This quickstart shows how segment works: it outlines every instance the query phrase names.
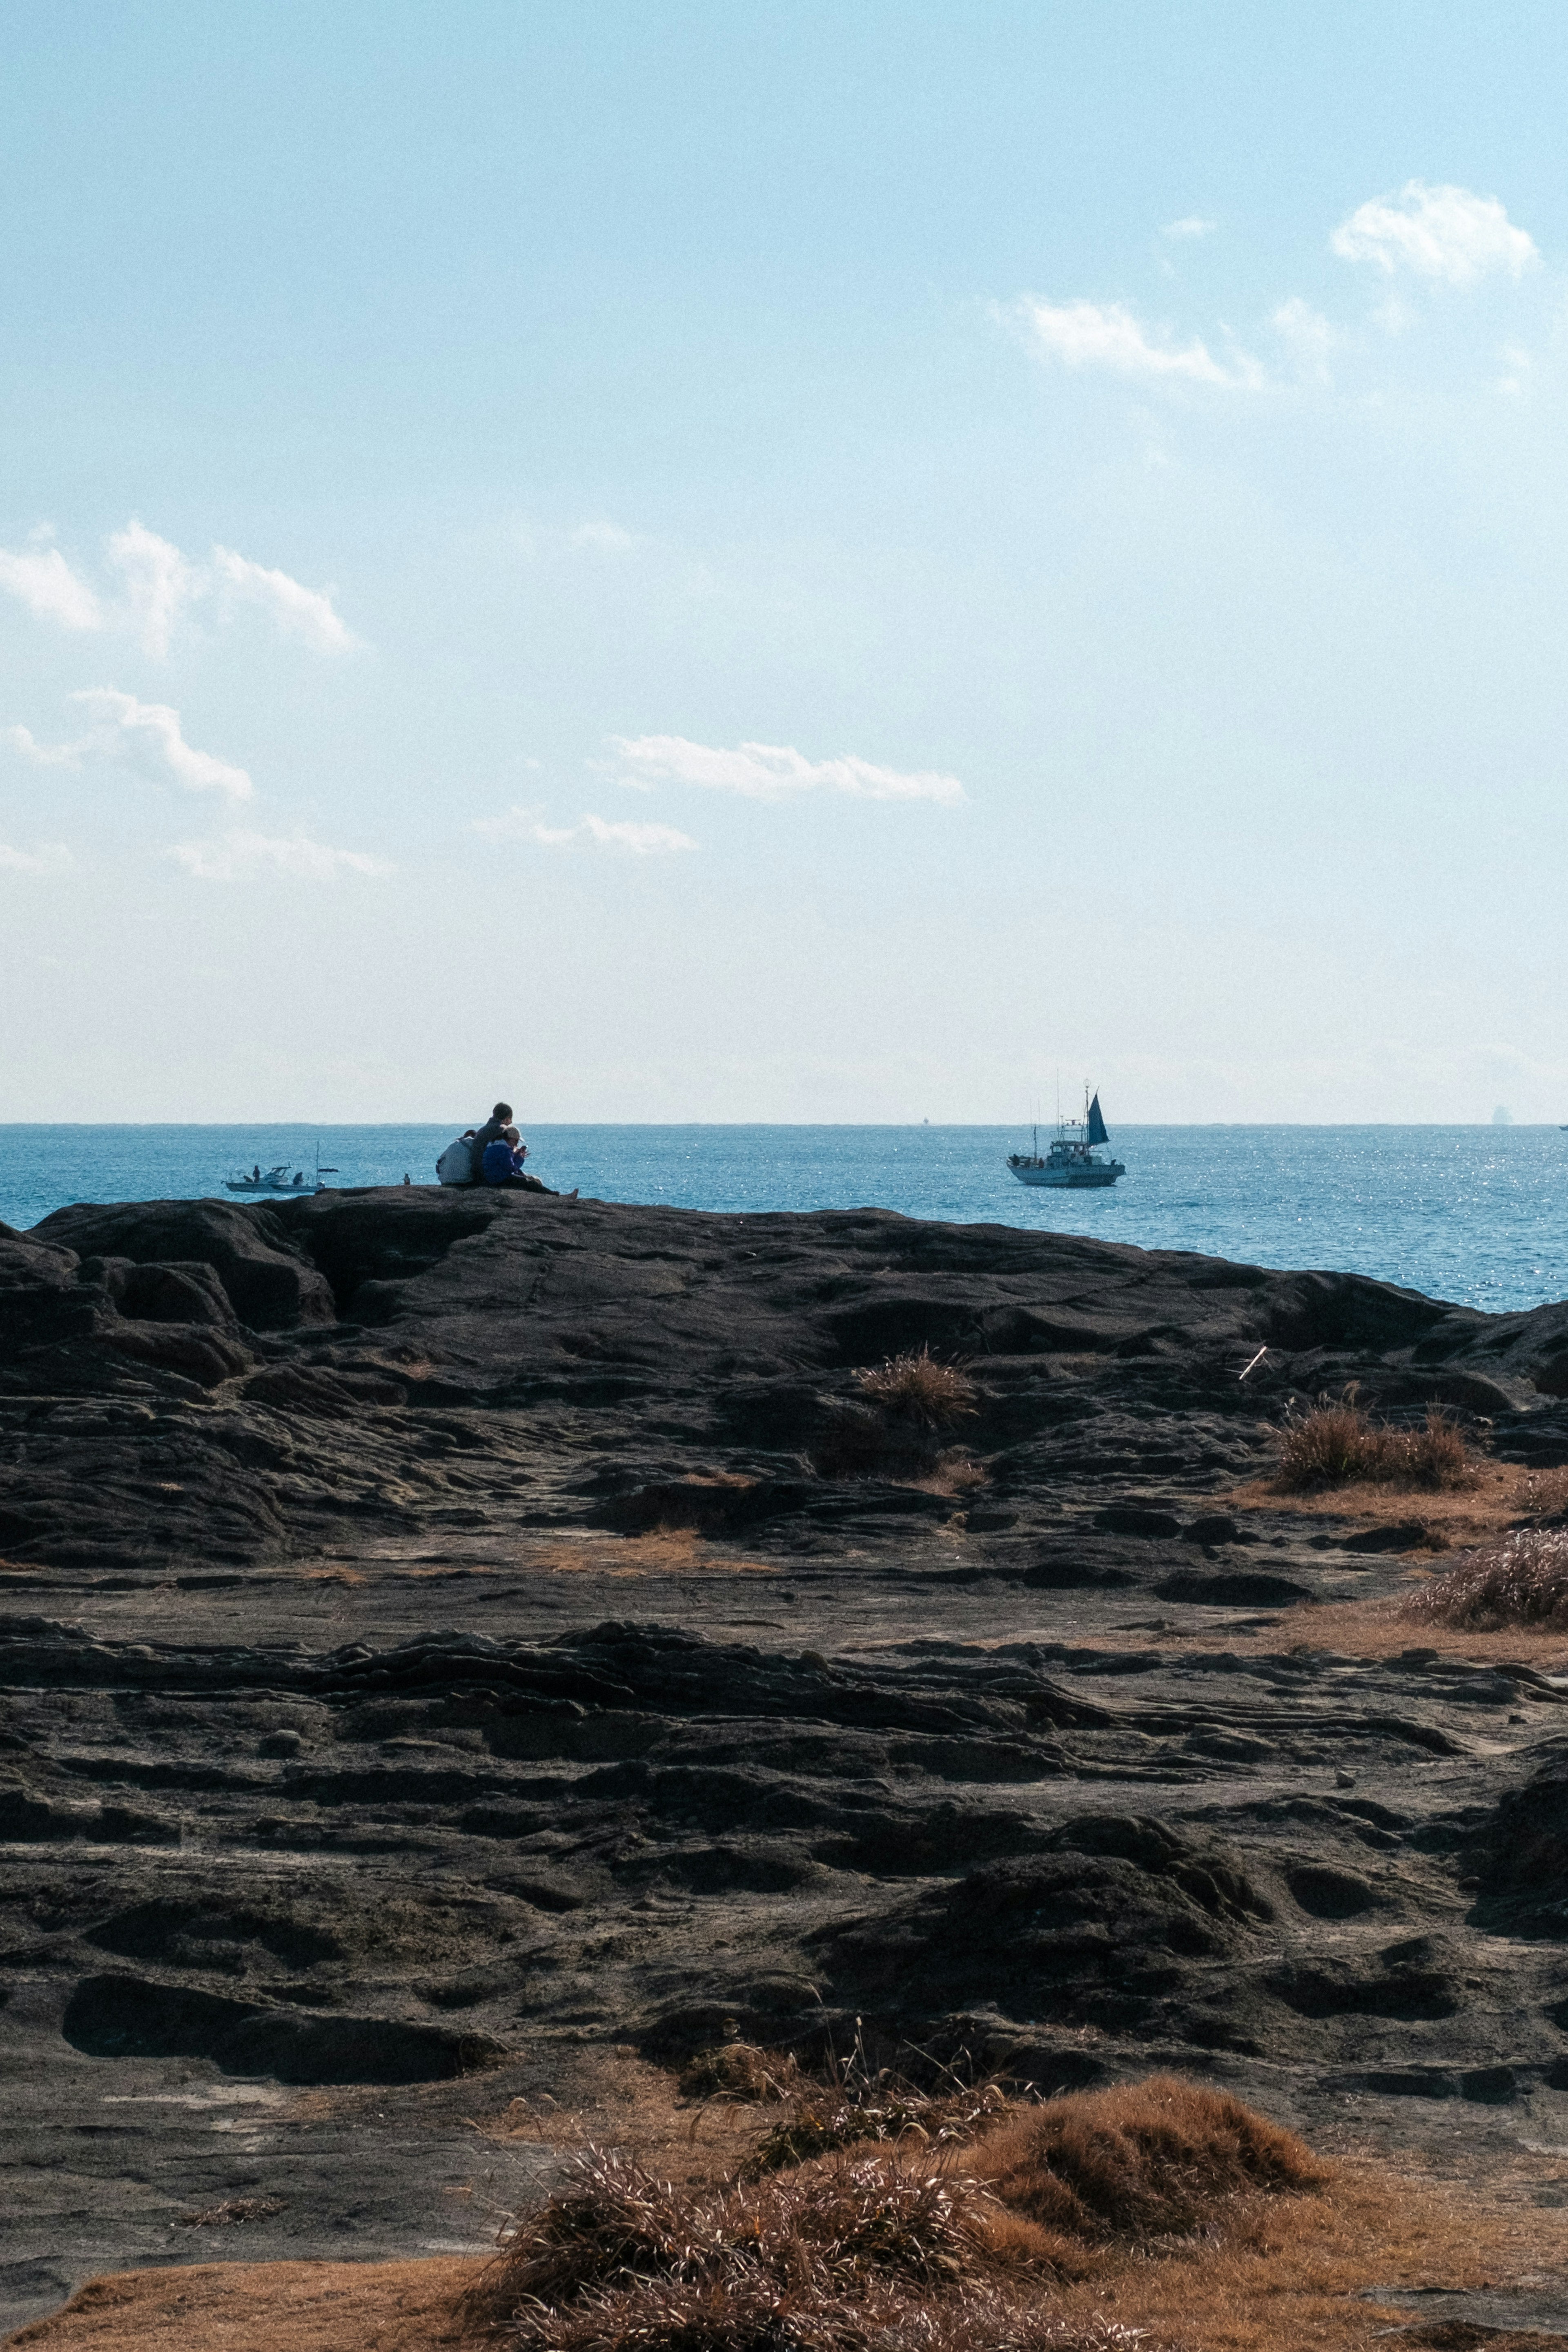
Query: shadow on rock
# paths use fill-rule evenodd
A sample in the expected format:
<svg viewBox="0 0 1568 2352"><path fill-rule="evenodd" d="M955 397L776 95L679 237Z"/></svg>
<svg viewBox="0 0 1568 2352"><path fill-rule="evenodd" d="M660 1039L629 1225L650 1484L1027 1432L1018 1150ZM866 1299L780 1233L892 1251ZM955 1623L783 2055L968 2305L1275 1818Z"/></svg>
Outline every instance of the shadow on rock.
<svg viewBox="0 0 1568 2352"><path fill-rule="evenodd" d="M132 1975L104 1974L79 1982L68 2006L61 2028L67 2040L88 2055L105 2058L183 2056L210 2059L230 2075L265 2075L291 2084L402 2084L449 2079L477 2070L508 2054L493 2037L437 2025L360 2016L320 2017L225 1998L195 1989L167 1986Z"/></svg>

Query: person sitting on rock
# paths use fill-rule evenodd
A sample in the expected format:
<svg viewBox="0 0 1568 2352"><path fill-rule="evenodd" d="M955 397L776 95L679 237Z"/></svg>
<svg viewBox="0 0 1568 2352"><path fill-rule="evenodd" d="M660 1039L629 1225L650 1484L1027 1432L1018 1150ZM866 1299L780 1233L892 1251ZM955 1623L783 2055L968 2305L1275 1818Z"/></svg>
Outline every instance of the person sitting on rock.
<svg viewBox="0 0 1568 2352"><path fill-rule="evenodd" d="M550 1190L535 1176L526 1171L525 1163L528 1154L528 1147L515 1126L510 1126L506 1131L506 1139L510 1149L511 1158L511 1174L515 1182L531 1191L546 1192Z"/></svg>
<svg viewBox="0 0 1568 2352"><path fill-rule="evenodd" d="M490 1118L466 1139L469 1141L471 1171L469 1181L471 1184L500 1181L499 1177L488 1176L485 1171L485 1154L491 1145L504 1143L508 1126L512 1118L511 1106L499 1101L494 1106Z"/></svg>
<svg viewBox="0 0 1568 2352"><path fill-rule="evenodd" d="M560 1195L524 1169L528 1148L515 1126L508 1126L500 1139L487 1145L480 1168L479 1181L489 1186L505 1189L522 1189L556 1197L577 1198L576 1188L568 1195Z"/></svg>

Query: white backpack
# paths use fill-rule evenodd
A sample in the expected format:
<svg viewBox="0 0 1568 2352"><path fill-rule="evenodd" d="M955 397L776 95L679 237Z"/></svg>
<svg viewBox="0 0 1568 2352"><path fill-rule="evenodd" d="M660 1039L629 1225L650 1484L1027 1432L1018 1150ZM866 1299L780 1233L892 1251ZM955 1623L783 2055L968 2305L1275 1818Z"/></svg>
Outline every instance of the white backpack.
<svg viewBox="0 0 1568 2352"><path fill-rule="evenodd" d="M473 1174L471 1146L468 1139L460 1138L451 1142L441 1153L436 1164L438 1180L442 1186L458 1186L469 1184Z"/></svg>

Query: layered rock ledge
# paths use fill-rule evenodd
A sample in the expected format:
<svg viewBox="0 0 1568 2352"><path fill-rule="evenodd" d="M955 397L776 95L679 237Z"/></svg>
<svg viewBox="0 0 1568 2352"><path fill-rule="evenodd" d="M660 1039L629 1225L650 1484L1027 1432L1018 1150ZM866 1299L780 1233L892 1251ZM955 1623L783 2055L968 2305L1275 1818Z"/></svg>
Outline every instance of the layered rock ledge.
<svg viewBox="0 0 1568 2352"><path fill-rule="evenodd" d="M922 1224L883 1213L734 1216L406 1189L241 1207L208 1202L73 1207L0 1241L0 2023L12 2122L0 2283L19 2315L96 2269L224 2252L188 2217L243 2195L277 2207L246 2226L244 2253L402 2252L475 2244L548 2155L484 2156L471 2124L521 2092L566 2095L582 2052L622 2047L668 2059L735 2032L810 2052L854 2032L1066 2088L1166 2064L1205 2074L1309 2128L1352 2114L1387 2137L1434 2144L1459 2116L1474 2148L1568 2141L1568 1851L1559 1835L1564 1690L1525 1663L1336 1656L1311 1644L1310 1602L1391 1591L1409 1565L1326 1520L1226 1504L1265 1463L1283 1401L1354 1381L1388 1412L1448 1406L1504 1461L1568 1464L1568 1306L1492 1318L1348 1275L1277 1272L1004 1228ZM937 1431L880 1412L857 1376L889 1355L918 1348L964 1364L974 1410Z"/></svg>

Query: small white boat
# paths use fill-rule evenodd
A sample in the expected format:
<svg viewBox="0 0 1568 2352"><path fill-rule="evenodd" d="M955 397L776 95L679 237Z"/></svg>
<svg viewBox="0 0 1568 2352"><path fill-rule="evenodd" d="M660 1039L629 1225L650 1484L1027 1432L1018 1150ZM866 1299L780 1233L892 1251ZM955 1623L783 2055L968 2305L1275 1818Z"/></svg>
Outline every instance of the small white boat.
<svg viewBox="0 0 1568 2352"><path fill-rule="evenodd" d="M1016 1180L1026 1186L1068 1189L1101 1189L1112 1186L1127 1169L1118 1159L1100 1157L1095 1147L1110 1143L1097 1093L1090 1102L1086 1087L1085 1116L1080 1126L1058 1119L1056 1135L1044 1156L1039 1153L1037 1128L1031 1154L1011 1154L1006 1164Z"/></svg>
<svg viewBox="0 0 1568 2352"><path fill-rule="evenodd" d="M316 1193L327 1190L321 1181L323 1174L340 1172L335 1168L325 1167L319 1161L319 1146L313 1171L298 1168L287 1160L264 1169L258 1162L249 1172L235 1171L225 1180L225 1190L230 1193L246 1195Z"/></svg>

